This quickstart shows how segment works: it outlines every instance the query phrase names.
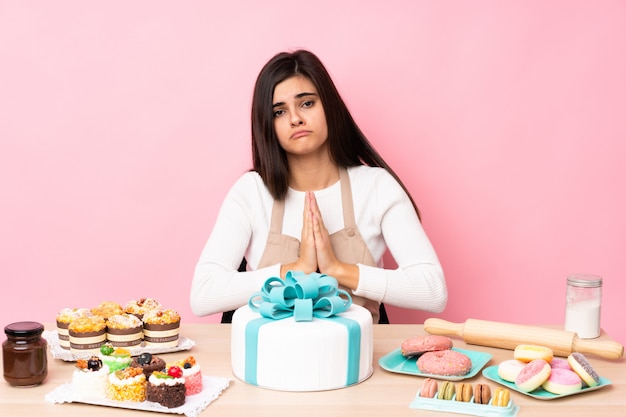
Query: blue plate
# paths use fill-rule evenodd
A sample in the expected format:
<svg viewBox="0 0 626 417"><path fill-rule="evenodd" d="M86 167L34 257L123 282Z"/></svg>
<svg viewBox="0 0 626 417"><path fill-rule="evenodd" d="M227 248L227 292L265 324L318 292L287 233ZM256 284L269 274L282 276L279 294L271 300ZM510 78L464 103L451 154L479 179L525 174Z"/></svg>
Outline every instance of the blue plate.
<svg viewBox="0 0 626 417"><path fill-rule="evenodd" d="M452 348L452 349L468 356L472 362L472 366L468 374L461 376L447 376L423 373L417 367L417 357L406 357L402 355L400 347L379 359L379 365L384 369L391 372L413 375L424 377L429 377L442 380L457 381L470 378L476 375L489 361L493 355L484 352Z"/></svg>
<svg viewBox="0 0 626 417"><path fill-rule="evenodd" d="M584 386L581 390L567 394L554 394L547 391L540 387L530 392L525 392L518 389L515 383L506 381L499 377L498 372L498 366L492 366L483 370L482 374L484 377L513 390L525 395L542 400L550 400L572 395L581 394L599 389L612 384L607 378L600 377L600 384L594 387Z"/></svg>

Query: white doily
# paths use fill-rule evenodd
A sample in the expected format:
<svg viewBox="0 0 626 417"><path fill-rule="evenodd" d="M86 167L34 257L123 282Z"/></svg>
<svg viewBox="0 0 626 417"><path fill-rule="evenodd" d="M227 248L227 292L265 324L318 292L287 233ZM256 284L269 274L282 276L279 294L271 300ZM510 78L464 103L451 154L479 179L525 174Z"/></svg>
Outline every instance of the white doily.
<svg viewBox="0 0 626 417"><path fill-rule="evenodd" d="M177 347L164 347L146 346L143 344L133 347L126 348L130 351L131 356L137 356L145 352L153 354L158 354L182 351L191 349L195 344L195 342L180 335ZM82 358L75 355L71 350L62 348L59 342L57 329L52 331L44 331L43 336L47 341L53 358L68 361L75 361Z"/></svg>
<svg viewBox="0 0 626 417"><path fill-rule="evenodd" d="M45 396L45 400L50 403L67 403L78 402L87 404L148 411L178 414L183 414L189 417L196 417L212 402L217 399L220 395L230 384L230 379L222 377L210 376L203 376L203 389L201 393L195 395L187 396L184 405L174 408L167 408L157 403L148 401L138 402L125 401L123 402L106 399L83 399L77 400L71 383L66 383L59 386Z"/></svg>

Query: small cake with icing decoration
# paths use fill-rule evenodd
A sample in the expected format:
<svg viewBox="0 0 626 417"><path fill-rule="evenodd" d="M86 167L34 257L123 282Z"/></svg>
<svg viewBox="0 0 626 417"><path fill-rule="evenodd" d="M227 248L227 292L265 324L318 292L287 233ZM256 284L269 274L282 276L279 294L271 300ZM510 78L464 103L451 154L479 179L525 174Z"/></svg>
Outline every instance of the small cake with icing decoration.
<svg viewBox="0 0 626 417"><path fill-rule="evenodd" d="M136 316L141 320L146 312L153 310L161 310L162 306L160 302L155 299L151 298L141 298L137 300L132 300L128 301L124 308L125 313L132 314Z"/></svg>
<svg viewBox="0 0 626 417"><path fill-rule="evenodd" d="M146 346L165 347L174 347L178 346L181 317L177 312L171 309L151 310L145 313L143 317L144 341Z"/></svg>
<svg viewBox="0 0 626 417"><path fill-rule="evenodd" d="M83 317L88 317L93 315L89 309L85 308L64 308L56 315L56 324L59 342L60 347L64 349L70 349L69 334L69 324L76 319Z"/></svg>
<svg viewBox="0 0 626 417"><path fill-rule="evenodd" d="M100 347L101 358L104 364L108 366L111 372L115 372L119 370L123 370L129 366L132 360L131 356L130 351L124 348L116 347L112 346L109 342Z"/></svg>
<svg viewBox="0 0 626 417"><path fill-rule="evenodd" d="M195 358L192 356L190 356L185 359L181 361L176 362L175 365L180 367L183 372L183 376L185 377L186 395L192 395L199 394L203 388L201 368L196 362Z"/></svg>
<svg viewBox="0 0 626 417"><path fill-rule="evenodd" d="M110 317L114 315L123 314L124 311L121 305L115 302L111 301L103 301L97 306L92 308L91 311L94 315L102 317L106 320Z"/></svg>
<svg viewBox="0 0 626 417"><path fill-rule="evenodd" d="M76 368L73 373L71 384L75 399L86 399L91 398L102 399L106 398L106 393L108 384L109 370L108 366L103 364L100 358L96 356L92 356L88 359L78 359L76 362Z"/></svg>
<svg viewBox="0 0 626 417"><path fill-rule="evenodd" d="M186 390L185 386L186 380L183 374L183 370L177 366L172 366L163 371L157 371L153 372L148 381L147 388L147 401L156 402L167 408L173 408L181 406L185 403L186 395Z"/></svg>
<svg viewBox="0 0 626 417"><path fill-rule="evenodd" d="M145 352L132 359L130 366L142 368L146 377L149 378L152 373L156 371L161 371L166 368L166 364L164 360L147 352Z"/></svg>
<svg viewBox="0 0 626 417"><path fill-rule="evenodd" d="M144 374L142 368L135 368L127 367L127 368L113 372L109 374L109 383L107 389L107 398L116 401L125 401L142 402L146 400L146 392L147 382Z"/></svg>
<svg viewBox="0 0 626 417"><path fill-rule="evenodd" d="M71 322L68 328L68 333L71 352L81 359L97 353L102 345L106 342L106 324L103 318L98 316L78 318Z"/></svg>
<svg viewBox="0 0 626 417"><path fill-rule="evenodd" d="M109 317L107 321L107 340L115 347L131 347L140 345L143 339L143 323L139 318L131 314L117 314Z"/></svg>

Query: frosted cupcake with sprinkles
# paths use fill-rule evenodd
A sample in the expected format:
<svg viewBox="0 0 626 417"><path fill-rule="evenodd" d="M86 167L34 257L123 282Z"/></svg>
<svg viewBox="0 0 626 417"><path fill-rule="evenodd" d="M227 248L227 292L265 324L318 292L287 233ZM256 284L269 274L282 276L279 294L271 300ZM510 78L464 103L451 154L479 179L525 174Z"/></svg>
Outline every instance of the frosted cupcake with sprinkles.
<svg viewBox="0 0 626 417"><path fill-rule="evenodd" d="M181 317L177 312L171 309L164 310L152 310L147 312L143 317L144 341L146 346L163 347L174 347L178 346Z"/></svg>

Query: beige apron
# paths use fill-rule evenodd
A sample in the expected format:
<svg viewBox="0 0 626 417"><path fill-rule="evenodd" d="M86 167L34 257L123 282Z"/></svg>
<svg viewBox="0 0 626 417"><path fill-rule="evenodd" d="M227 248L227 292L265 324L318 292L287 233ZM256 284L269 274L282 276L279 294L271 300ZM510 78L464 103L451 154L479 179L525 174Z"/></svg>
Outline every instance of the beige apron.
<svg viewBox="0 0 626 417"><path fill-rule="evenodd" d="M349 176L345 168L339 169L342 200L344 228L330 235L331 244L337 259L344 263L353 264L359 263L370 266L376 266L375 262L359 232L355 221L352 196ZM273 205L270 228L266 246L258 268L262 268L279 263L282 264L295 262L299 257L300 241L294 237L282 234L282 227L285 205L283 200L279 201L275 200ZM351 294L354 303L367 308L372 314L374 323L379 323L379 305L376 301L353 295L349 289L341 287Z"/></svg>

